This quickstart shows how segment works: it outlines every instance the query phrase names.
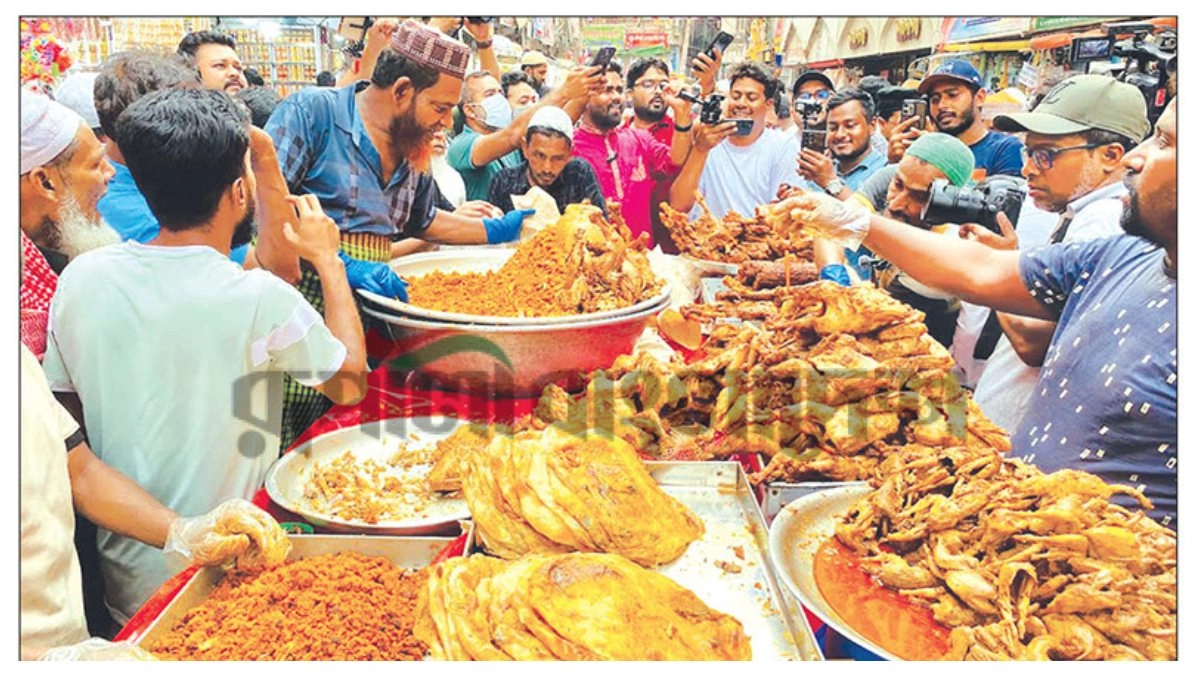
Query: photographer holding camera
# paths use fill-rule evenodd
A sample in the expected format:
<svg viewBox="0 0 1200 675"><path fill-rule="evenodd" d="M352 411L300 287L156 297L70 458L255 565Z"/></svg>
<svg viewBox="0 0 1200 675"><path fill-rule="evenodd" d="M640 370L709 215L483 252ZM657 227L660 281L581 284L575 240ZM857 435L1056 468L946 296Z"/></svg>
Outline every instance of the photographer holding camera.
<svg viewBox="0 0 1200 675"><path fill-rule="evenodd" d="M1121 159L1128 193L1120 219L1125 235L1072 244L1053 244L1026 251L998 250L974 241L939 236L872 213L854 200L843 202L813 191L800 194L770 207L773 214L798 214L804 227L844 247L855 247L863 243L922 283L946 293L1007 313L1058 322L1033 398L1012 437L1012 454L1049 472L1065 468L1087 471L1111 484L1131 486L1152 500L1155 508L1147 514L1166 526L1177 529L1177 267L1177 101L1171 100L1158 122L1154 134ZM1116 496L1114 502L1135 505L1131 498Z"/></svg>
<svg viewBox="0 0 1200 675"><path fill-rule="evenodd" d="M756 63L746 62L735 66L730 75L730 91L726 109L729 119L720 119L719 99L709 98L694 133L692 150L671 189L670 205L676 210L687 213L696 205L696 190L700 190L714 216L720 220L731 210L750 217L758 206L773 201L781 184L799 185L803 182L796 171L795 159L800 149L796 135L765 127L766 113L773 105L778 82Z"/></svg>
<svg viewBox="0 0 1200 675"><path fill-rule="evenodd" d="M1144 99L1136 87L1102 75L1080 75L1064 81L1049 91L1033 112L999 115L993 124L1004 131L1025 133L1025 164L1023 172L1028 181L1030 200L1041 210L1060 215L1057 226L1033 243L1076 243L1120 234L1120 216L1127 191L1123 183L1122 159L1145 136L1150 127ZM1057 323L992 312L972 356L986 361L976 389L976 400L989 418L1012 433L1033 396L1039 373ZM996 248L1012 248L1017 243L972 225L965 225L960 233Z"/></svg>

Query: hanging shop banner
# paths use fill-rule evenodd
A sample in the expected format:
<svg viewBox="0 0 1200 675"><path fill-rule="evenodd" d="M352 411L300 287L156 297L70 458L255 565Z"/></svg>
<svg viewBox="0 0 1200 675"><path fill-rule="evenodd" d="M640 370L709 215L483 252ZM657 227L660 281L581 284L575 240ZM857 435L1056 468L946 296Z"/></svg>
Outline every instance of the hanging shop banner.
<svg viewBox="0 0 1200 675"><path fill-rule="evenodd" d="M1038 84L1038 69L1030 62L1024 62L1018 77L1018 83L1030 90Z"/></svg>
<svg viewBox="0 0 1200 675"><path fill-rule="evenodd" d="M581 40L585 47L611 46L618 47L624 45L626 30L625 25L597 24L588 25L581 26Z"/></svg>
<svg viewBox="0 0 1200 675"><path fill-rule="evenodd" d="M1034 17L1031 30L1037 32L1057 30L1078 26L1090 25L1106 21L1115 21L1119 19L1115 17L1075 17L1054 16L1050 17Z"/></svg>
<svg viewBox="0 0 1200 675"><path fill-rule="evenodd" d="M973 17L947 18L945 22L942 41L946 43L970 41L1007 35L1021 34L1029 29L1030 21L1028 17L994 17Z"/></svg>
<svg viewBox="0 0 1200 675"><path fill-rule="evenodd" d="M667 49L669 45L669 40L666 32L657 30L645 31L640 30L638 31L627 31L624 36L624 49L627 51L655 48Z"/></svg>

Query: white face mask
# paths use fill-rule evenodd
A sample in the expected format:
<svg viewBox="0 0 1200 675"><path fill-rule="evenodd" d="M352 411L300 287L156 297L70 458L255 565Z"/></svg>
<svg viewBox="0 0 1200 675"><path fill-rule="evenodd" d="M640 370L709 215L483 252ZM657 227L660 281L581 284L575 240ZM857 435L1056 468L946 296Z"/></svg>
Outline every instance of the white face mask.
<svg viewBox="0 0 1200 675"><path fill-rule="evenodd" d="M474 105L483 110L483 115L480 122L493 129L501 129L506 127L511 123L513 116L513 111L503 94L498 93L487 97Z"/></svg>

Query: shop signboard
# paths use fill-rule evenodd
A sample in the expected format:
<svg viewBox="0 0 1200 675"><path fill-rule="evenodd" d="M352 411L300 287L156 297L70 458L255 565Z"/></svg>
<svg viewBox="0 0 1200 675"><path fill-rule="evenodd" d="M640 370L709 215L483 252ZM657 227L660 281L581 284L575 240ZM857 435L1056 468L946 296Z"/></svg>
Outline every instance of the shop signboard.
<svg viewBox="0 0 1200 675"><path fill-rule="evenodd" d="M895 35L897 43L906 43L918 40L921 36L921 28L922 20L918 17L906 17L895 20Z"/></svg>
<svg viewBox="0 0 1200 675"><path fill-rule="evenodd" d="M592 47L609 46L620 47L624 45L626 31L626 27L621 25L601 24L586 24L581 27L581 41L585 47Z"/></svg>
<svg viewBox="0 0 1200 675"><path fill-rule="evenodd" d="M1039 32L1059 30L1072 27L1088 25L1099 23L1106 21L1116 21L1117 17L1078 17L1053 16L1049 17L1034 17L1031 30L1035 32Z"/></svg>
<svg viewBox="0 0 1200 675"><path fill-rule="evenodd" d="M945 43L965 42L1024 33L1030 26L1030 19L1026 17L1015 17L993 16L991 17L963 17L946 19L943 34Z"/></svg>
<svg viewBox="0 0 1200 675"><path fill-rule="evenodd" d="M1030 90L1038 84L1038 69L1030 62L1024 62L1018 77L1018 83Z"/></svg>
<svg viewBox="0 0 1200 675"><path fill-rule="evenodd" d="M665 31L657 30L640 30L636 31L627 31L624 36L624 50L629 51L650 48L659 48L666 49L668 46L668 36Z"/></svg>

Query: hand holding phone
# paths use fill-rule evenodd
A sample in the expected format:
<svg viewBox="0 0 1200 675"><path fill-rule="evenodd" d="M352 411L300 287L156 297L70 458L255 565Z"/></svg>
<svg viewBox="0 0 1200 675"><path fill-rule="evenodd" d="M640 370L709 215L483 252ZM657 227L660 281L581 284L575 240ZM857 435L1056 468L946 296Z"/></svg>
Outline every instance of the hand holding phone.
<svg viewBox="0 0 1200 675"><path fill-rule="evenodd" d="M600 48L591 61L589 66L599 66L603 69L602 72L606 71L608 66L616 52L616 48L612 46L606 46Z"/></svg>
<svg viewBox="0 0 1200 675"><path fill-rule="evenodd" d="M906 99L902 101L901 116L902 121L908 120L914 118L920 119L916 124L920 128L925 128L928 109L928 104L926 100L922 99Z"/></svg>
<svg viewBox="0 0 1200 675"><path fill-rule="evenodd" d="M801 145L802 149L808 149L820 153L825 153L827 133L825 129L809 129L805 128L802 132L801 137Z"/></svg>

